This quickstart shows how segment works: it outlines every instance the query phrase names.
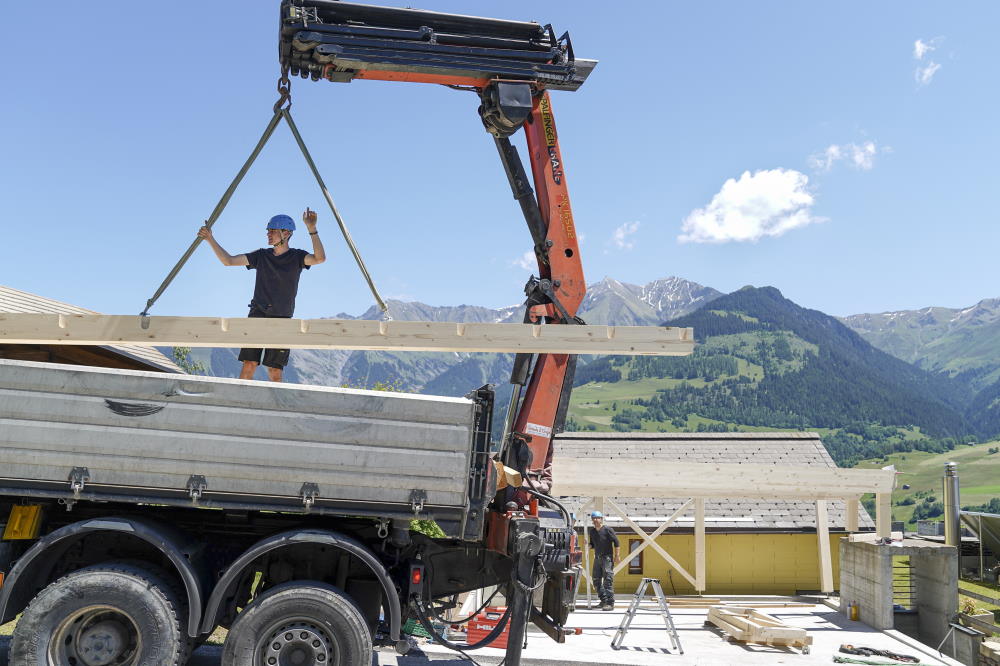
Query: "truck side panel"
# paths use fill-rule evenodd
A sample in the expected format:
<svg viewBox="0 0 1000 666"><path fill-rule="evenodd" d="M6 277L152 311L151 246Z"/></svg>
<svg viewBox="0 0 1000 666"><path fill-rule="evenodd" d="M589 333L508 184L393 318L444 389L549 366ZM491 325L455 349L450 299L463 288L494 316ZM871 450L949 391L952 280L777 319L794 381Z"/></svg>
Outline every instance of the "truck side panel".
<svg viewBox="0 0 1000 666"><path fill-rule="evenodd" d="M427 506L466 507L476 405L472 400L404 394L54 365L0 360L0 468L7 479L65 482L75 466L89 470L88 484L152 488L184 489L192 475L204 476L208 491L247 495L297 497L306 483L317 484L319 497L348 501L409 505L414 490L425 492Z"/></svg>

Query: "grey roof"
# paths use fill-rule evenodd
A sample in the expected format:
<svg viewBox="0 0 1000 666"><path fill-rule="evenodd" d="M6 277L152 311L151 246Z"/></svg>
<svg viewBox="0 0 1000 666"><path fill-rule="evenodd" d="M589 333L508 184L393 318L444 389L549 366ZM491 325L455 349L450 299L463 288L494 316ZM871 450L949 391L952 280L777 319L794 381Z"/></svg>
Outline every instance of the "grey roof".
<svg viewBox="0 0 1000 666"><path fill-rule="evenodd" d="M39 313L62 314L100 314L90 310L8 287L0 285L0 313ZM108 345L103 348L160 370L177 373L184 373L182 369L155 348L135 345Z"/></svg>
<svg viewBox="0 0 1000 666"><path fill-rule="evenodd" d="M675 462L813 466L836 467L818 433L790 432L717 433L563 433L555 438L556 457L650 459ZM706 531L748 530L795 531L815 528L815 503L803 500L720 499L705 500ZM612 498L640 527L657 528L688 499ZM842 529L845 524L845 503L841 501L826 501L830 529ZM875 525L863 507L859 507L859 526L872 529ZM678 519L670 529L693 527L693 510L683 519ZM607 524L614 527L624 526L616 511L609 509ZM574 512L587 498L564 498L568 508ZM554 488L558 492L558 477Z"/></svg>

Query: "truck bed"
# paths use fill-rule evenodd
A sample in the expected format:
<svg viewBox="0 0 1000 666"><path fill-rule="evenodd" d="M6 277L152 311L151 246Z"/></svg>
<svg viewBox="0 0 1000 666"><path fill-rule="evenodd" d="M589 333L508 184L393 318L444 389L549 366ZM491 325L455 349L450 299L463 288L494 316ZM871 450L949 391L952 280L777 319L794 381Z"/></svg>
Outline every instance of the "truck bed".
<svg viewBox="0 0 1000 666"><path fill-rule="evenodd" d="M472 537L466 514L482 499L469 478L485 481L489 424L479 425L490 406L473 399L286 384L197 376L0 360L0 493L24 490L73 499L129 499L221 507L265 508L386 517L434 517L450 536ZM74 478L87 477L75 496L71 489Z"/></svg>

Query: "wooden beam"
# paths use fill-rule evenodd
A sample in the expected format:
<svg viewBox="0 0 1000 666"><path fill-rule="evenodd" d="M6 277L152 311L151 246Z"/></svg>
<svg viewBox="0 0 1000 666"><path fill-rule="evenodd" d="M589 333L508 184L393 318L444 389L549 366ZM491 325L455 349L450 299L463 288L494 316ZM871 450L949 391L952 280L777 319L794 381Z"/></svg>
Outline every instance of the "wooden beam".
<svg viewBox="0 0 1000 666"><path fill-rule="evenodd" d="M201 347L253 347L414 351L653 355L686 355L692 353L694 344L693 330L688 328L646 326L624 327L580 325L550 325L350 320L321 319L317 320L266 318L150 317L146 329L140 316L101 315L24 314L0 314L0 343L4 344L141 345Z"/></svg>
<svg viewBox="0 0 1000 666"><path fill-rule="evenodd" d="M620 515L625 523L631 527L644 538L644 543L648 543L661 557L694 586L696 585L695 579L671 556L660 545L654 541L650 540L643 530L627 516L625 512L615 503L606 496L604 499L606 503L611 505ZM617 573L618 568L614 569Z"/></svg>
<svg viewBox="0 0 1000 666"><path fill-rule="evenodd" d="M695 588L697 593L702 594L706 588L706 562L705 539L705 498L695 498L695 575L696 581Z"/></svg>
<svg viewBox="0 0 1000 666"><path fill-rule="evenodd" d="M859 531L859 507L860 503L858 498L848 498L845 502L845 528L847 532L852 533Z"/></svg>
<svg viewBox="0 0 1000 666"><path fill-rule="evenodd" d="M624 560L615 567L614 572L616 574L627 565L628 561L638 555L659 536L685 512L691 505L694 500L688 500L680 507L662 524L653 532L646 536L644 531L640 532L640 536L643 536L643 542L637 547L635 551L631 551L627 560Z"/></svg>
<svg viewBox="0 0 1000 666"><path fill-rule="evenodd" d="M891 537L891 492L882 492L875 495L876 503L876 535L880 538L887 538Z"/></svg>
<svg viewBox="0 0 1000 666"><path fill-rule="evenodd" d="M739 497L773 499L839 499L871 492L889 493L894 485L895 473L889 470L850 469L813 466L695 463L678 463L646 459L576 458L557 452L553 462L553 476L557 481L555 489L558 494L568 496L666 497L671 498L694 497Z"/></svg>
<svg viewBox="0 0 1000 666"><path fill-rule="evenodd" d="M829 594L834 591L833 582L831 544L830 546L828 515L826 500L816 500L816 524L818 544L820 583L821 581L821 592Z"/></svg>

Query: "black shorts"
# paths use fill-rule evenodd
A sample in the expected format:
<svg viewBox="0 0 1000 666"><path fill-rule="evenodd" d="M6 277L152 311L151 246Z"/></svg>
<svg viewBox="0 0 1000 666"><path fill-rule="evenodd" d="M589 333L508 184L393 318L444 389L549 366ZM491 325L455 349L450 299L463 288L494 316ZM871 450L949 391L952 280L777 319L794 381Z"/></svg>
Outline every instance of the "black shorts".
<svg viewBox="0 0 1000 666"><path fill-rule="evenodd" d="M242 348L237 359L242 362L249 361L261 364L267 367L281 369L285 367L289 361L290 349L280 349ZM252 304L248 316L251 318L266 318L270 316ZM289 317L278 317L281 318L291 318Z"/></svg>

